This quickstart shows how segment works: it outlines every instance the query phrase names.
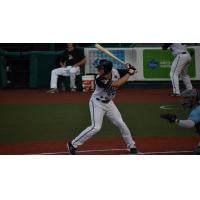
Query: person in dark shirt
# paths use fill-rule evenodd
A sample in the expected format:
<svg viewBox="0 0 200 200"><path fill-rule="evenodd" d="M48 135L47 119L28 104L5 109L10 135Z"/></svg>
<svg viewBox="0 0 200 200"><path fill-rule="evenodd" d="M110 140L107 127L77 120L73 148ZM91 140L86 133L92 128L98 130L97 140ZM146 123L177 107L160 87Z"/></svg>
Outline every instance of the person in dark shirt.
<svg viewBox="0 0 200 200"><path fill-rule="evenodd" d="M76 81L76 75L80 74L80 66L85 64L86 63L86 59L82 49L77 48L75 44L69 43L67 43L67 47L66 49L61 56L59 60L60 68L55 68L57 69L52 70L51 75L50 87L51 89L46 92L50 93L54 93L58 92L57 86L58 76L70 76L70 88L72 92L75 92L76 90L75 79Z"/></svg>

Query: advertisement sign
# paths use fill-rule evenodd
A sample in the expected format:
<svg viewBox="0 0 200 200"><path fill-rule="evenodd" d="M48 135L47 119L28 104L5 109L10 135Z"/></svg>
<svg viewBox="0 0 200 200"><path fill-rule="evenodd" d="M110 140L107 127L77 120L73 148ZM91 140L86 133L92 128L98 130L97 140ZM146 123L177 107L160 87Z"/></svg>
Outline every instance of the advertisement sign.
<svg viewBox="0 0 200 200"><path fill-rule="evenodd" d="M169 78L169 74L171 69L171 65L174 59L174 57L170 51L170 50L165 51L160 49L144 49L143 52L143 64L144 70L143 68L144 78L146 79L150 78L151 79L156 79ZM193 55L192 60L188 68L188 73L191 78L195 78L196 75L195 70L195 59Z"/></svg>

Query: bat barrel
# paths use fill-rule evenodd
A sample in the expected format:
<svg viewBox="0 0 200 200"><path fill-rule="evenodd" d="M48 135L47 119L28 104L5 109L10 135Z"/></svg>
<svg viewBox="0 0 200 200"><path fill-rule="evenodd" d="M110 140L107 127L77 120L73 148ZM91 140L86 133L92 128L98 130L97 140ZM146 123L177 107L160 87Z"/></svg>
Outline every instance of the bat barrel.
<svg viewBox="0 0 200 200"><path fill-rule="evenodd" d="M95 47L103 53L107 55L113 59L117 61L125 66L126 66L125 62L124 62L118 58L109 51L100 45L99 44L95 44Z"/></svg>

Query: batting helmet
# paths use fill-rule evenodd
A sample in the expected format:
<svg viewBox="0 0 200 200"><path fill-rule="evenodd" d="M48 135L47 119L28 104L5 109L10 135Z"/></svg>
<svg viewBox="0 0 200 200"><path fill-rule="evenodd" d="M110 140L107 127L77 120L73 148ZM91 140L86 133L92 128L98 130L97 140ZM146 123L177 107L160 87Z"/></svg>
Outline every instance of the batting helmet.
<svg viewBox="0 0 200 200"><path fill-rule="evenodd" d="M104 71L104 75L109 74L112 70L113 66L112 62L105 59L101 59L99 62L99 65L97 67L98 70L103 69Z"/></svg>
<svg viewBox="0 0 200 200"><path fill-rule="evenodd" d="M196 89L188 89L186 90L181 93L181 97L182 97L181 103L184 107L191 108L192 108L199 103L200 97L199 99L199 95Z"/></svg>

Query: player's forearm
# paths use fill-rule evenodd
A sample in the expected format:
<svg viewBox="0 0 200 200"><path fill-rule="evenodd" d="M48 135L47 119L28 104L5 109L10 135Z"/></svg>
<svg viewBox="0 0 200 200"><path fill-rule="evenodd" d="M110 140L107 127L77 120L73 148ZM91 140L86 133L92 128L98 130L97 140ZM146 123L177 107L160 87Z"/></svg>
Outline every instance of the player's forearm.
<svg viewBox="0 0 200 200"><path fill-rule="evenodd" d="M118 80L117 81L113 81L112 83L112 87L117 87L117 88L121 86L122 85L127 82L130 76L128 73L127 74Z"/></svg>
<svg viewBox="0 0 200 200"><path fill-rule="evenodd" d="M83 59L79 62L74 65L75 66L80 66L85 64L86 62L86 58Z"/></svg>
<svg viewBox="0 0 200 200"><path fill-rule="evenodd" d="M192 120L178 120L177 122L178 126L182 127L183 128L192 128L196 125L195 124Z"/></svg>
<svg viewBox="0 0 200 200"><path fill-rule="evenodd" d="M60 65L61 67L65 67L66 65L66 61L62 62L63 61L60 61Z"/></svg>

